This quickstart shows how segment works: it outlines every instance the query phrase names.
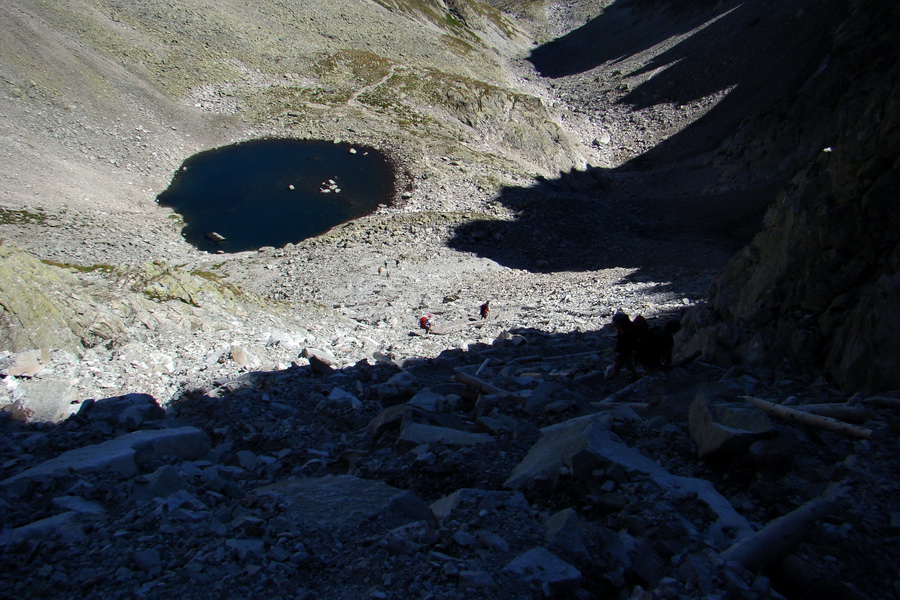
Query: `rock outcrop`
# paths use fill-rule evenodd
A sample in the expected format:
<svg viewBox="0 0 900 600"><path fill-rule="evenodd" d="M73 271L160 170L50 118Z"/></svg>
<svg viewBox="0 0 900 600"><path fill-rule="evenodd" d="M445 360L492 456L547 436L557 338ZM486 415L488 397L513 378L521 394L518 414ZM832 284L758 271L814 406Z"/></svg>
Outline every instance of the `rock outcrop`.
<svg viewBox="0 0 900 600"><path fill-rule="evenodd" d="M894 34L900 23L898 7L874 2L854 2L852 14L836 32L833 50L819 73L807 83L794 110L802 110L811 97L819 100L819 131L815 134L824 144L781 193L767 215L764 230L732 260L713 285L708 303L686 319L695 336L689 345L720 362L765 366L777 371L786 368L816 368L850 392L900 389L900 344L895 333L900 330L900 221L895 190L900 182L900 113L895 94L900 81L900 47Z"/></svg>

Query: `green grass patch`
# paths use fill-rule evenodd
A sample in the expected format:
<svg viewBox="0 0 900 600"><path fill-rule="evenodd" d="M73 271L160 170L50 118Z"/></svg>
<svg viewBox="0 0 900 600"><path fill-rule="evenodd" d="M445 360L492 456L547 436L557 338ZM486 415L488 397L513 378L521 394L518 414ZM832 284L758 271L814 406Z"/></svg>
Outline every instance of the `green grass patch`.
<svg viewBox="0 0 900 600"><path fill-rule="evenodd" d="M93 273L98 272L106 274L111 274L117 271L116 267L106 264L80 265L69 263L64 263L46 259L41 259L43 263L54 267L63 268L72 271L83 273Z"/></svg>

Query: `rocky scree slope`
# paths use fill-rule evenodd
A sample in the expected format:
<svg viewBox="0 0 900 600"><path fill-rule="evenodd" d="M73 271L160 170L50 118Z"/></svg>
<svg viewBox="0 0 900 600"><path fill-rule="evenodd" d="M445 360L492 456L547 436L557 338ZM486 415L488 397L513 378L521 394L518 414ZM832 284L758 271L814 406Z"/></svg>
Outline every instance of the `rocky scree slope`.
<svg viewBox="0 0 900 600"><path fill-rule="evenodd" d="M223 378L186 391L163 410L151 395L135 394L79 403L77 413L58 425L20 423L4 412L0 493L5 525L0 537L3 594L37 598L200 597L383 598L632 598L793 598L818 589L838 598L881 598L895 595L897 455L888 440L896 436L896 397L854 398L854 406L865 413L869 440L804 426L778 424L747 412L746 395L786 401L796 407L845 407L846 396L822 382L784 379L774 384L700 363L630 385L602 379L613 339L598 331L576 338L523 329L488 343L398 363L387 360L334 369L325 353L308 352L309 365ZM730 561L734 545L780 517L811 507L817 512L792 544L771 546L749 563ZM832 497L836 481L844 492Z"/></svg>

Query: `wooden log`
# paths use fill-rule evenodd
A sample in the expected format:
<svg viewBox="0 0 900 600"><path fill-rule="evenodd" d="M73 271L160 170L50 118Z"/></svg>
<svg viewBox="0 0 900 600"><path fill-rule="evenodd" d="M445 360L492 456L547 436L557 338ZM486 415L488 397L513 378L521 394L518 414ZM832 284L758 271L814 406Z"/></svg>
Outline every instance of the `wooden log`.
<svg viewBox="0 0 900 600"><path fill-rule="evenodd" d="M546 356L541 359L547 362L552 361L566 359L566 360L574 358L589 356L593 356L599 360L601 352L595 350L593 351L586 351L575 353L551 356Z"/></svg>
<svg viewBox="0 0 900 600"><path fill-rule="evenodd" d="M842 486L833 484L823 496L816 498L793 511L772 521L762 529L737 542L720 554L720 559L724 562L738 562L752 572L757 572L788 554L805 536L817 520L829 514L835 508L837 497L844 492Z"/></svg>
<svg viewBox="0 0 900 600"><path fill-rule="evenodd" d="M599 410L611 410L623 406L627 406L637 410L647 410L651 404L647 402L590 402L591 405Z"/></svg>
<svg viewBox="0 0 900 600"><path fill-rule="evenodd" d="M486 358L482 363L478 369L476 370L475 375L479 375L491 362L492 358Z"/></svg>
<svg viewBox="0 0 900 600"><path fill-rule="evenodd" d="M519 357L511 360L512 363L533 362L540 361L544 359L543 355L527 355L529 356Z"/></svg>
<svg viewBox="0 0 900 600"><path fill-rule="evenodd" d="M808 413L750 396L742 396L742 398L769 414L796 423L826 430L853 438L860 439L871 439L872 434L871 430L849 424L828 417Z"/></svg>
<svg viewBox="0 0 900 600"><path fill-rule="evenodd" d="M856 406L852 406L842 403L838 404L818 403L812 404L799 405L792 408L802 411L817 415L828 417L849 423L857 424L866 422L871 416L870 412L864 407Z"/></svg>
<svg viewBox="0 0 900 600"><path fill-rule="evenodd" d="M876 396L863 399L863 403L883 408L889 408L900 409L900 399L886 396Z"/></svg>
<svg viewBox="0 0 900 600"><path fill-rule="evenodd" d="M480 392L488 394L497 394L507 396L508 392L484 380L457 370L453 376L455 380L468 386Z"/></svg>
<svg viewBox="0 0 900 600"><path fill-rule="evenodd" d="M611 395L605 398L602 402L605 403L611 403L616 402L633 391L637 386L653 376L653 374L637 379L637 380L627 385Z"/></svg>
<svg viewBox="0 0 900 600"><path fill-rule="evenodd" d="M597 370L593 370L583 374L572 377L572 380L578 382L604 375L604 369L599 369Z"/></svg>

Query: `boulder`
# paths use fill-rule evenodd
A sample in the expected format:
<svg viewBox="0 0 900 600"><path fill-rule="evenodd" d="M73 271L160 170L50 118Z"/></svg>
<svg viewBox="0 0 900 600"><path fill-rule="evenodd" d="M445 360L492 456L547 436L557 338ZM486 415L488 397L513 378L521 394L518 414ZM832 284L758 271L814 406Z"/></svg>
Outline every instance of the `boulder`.
<svg viewBox="0 0 900 600"><path fill-rule="evenodd" d="M475 433L444 427L419 423L413 423L403 429L395 444L398 449L409 450L423 444L436 444L440 446L451 447L473 446L494 441L493 437L484 433Z"/></svg>
<svg viewBox="0 0 900 600"><path fill-rule="evenodd" d="M78 411L78 415L91 421L101 421L113 426L119 426L132 430L138 429L148 421L162 420L166 416L165 411L152 396L147 394L133 393L94 401L89 400L84 402Z"/></svg>
<svg viewBox="0 0 900 600"><path fill-rule="evenodd" d="M398 404L387 408L381 412L378 416L371 420L367 426L367 435L370 441L375 441L387 431L394 430L400 430L408 424L412 422L421 411L405 404Z"/></svg>
<svg viewBox="0 0 900 600"><path fill-rule="evenodd" d="M11 395L14 402L27 422L43 422L56 423L66 419L75 411L75 391L71 379L51 376L17 380Z"/></svg>
<svg viewBox="0 0 900 600"><path fill-rule="evenodd" d="M546 520L546 540L550 547L564 556L570 556L575 557L582 561L587 561L592 558L585 545L585 530L583 521L576 511L570 507L557 512Z"/></svg>
<svg viewBox="0 0 900 600"><path fill-rule="evenodd" d="M0 490L20 490L29 486L31 481L43 481L64 477L71 473L91 472L106 469L110 469L123 477L132 477L138 474L139 466L163 456L173 456L190 460L198 459L209 451L209 442L203 430L188 426L173 429L147 430L130 433L102 443L71 450L6 479L0 483Z"/></svg>
<svg viewBox="0 0 900 600"><path fill-rule="evenodd" d="M248 349L241 345L233 344L231 346L230 353L231 359L241 367L249 369L256 369L261 365L261 361L255 354L251 353Z"/></svg>
<svg viewBox="0 0 900 600"><path fill-rule="evenodd" d="M525 404L524 408L525 412L531 415L535 415L545 412L560 412L560 409L565 410L577 406L579 397L566 388L558 384L551 382L542 382L532 391Z"/></svg>
<svg viewBox="0 0 900 600"><path fill-rule="evenodd" d="M356 527L369 520L376 520L387 530L417 521L433 523L434 519L427 505L412 492L396 488L380 481L364 479L348 475L329 475L318 478L296 479L286 480L260 488L254 494L259 497L275 496L287 506L285 514L311 527L327 531L347 527Z"/></svg>
<svg viewBox="0 0 900 600"><path fill-rule="evenodd" d="M407 404L424 410L433 411L439 410L439 407L445 399L444 395L427 390L423 390L414 395L407 403Z"/></svg>
<svg viewBox="0 0 900 600"><path fill-rule="evenodd" d="M536 547L518 556L504 567L503 571L511 572L519 576L523 581L539 585L546 597L558 596L568 592L570 593L579 587L583 579L580 571L543 547Z"/></svg>
<svg viewBox="0 0 900 600"><path fill-rule="evenodd" d="M334 355L327 351L310 347L305 347L301 353L301 357L309 359L312 363L312 359L316 359L320 362L332 367L337 364L337 360Z"/></svg>
<svg viewBox="0 0 900 600"><path fill-rule="evenodd" d="M78 513L83 513L88 515L103 516L107 513L103 505L97 502L85 499L79 496L67 495L55 497L52 501L54 507L67 511L72 511Z"/></svg>
<svg viewBox="0 0 900 600"><path fill-rule="evenodd" d="M460 514L467 512L478 514L485 510L489 514L499 511L517 512L526 515L530 515L530 506L524 495L520 492L498 491L490 491L473 488L464 488L440 499L431 504L430 509L439 523L451 519L468 520Z"/></svg>
<svg viewBox="0 0 900 600"><path fill-rule="evenodd" d="M378 385L377 390L377 395L382 406L388 407L405 402L412 398L416 391L417 382L414 376L405 370L395 374L385 383Z"/></svg>
<svg viewBox="0 0 900 600"><path fill-rule="evenodd" d="M775 435L775 426L763 411L743 403L731 403L711 402L706 394L700 393L691 404L689 414L690 435L697 445L699 459L713 455L743 453L757 441Z"/></svg>
<svg viewBox="0 0 900 600"><path fill-rule="evenodd" d="M140 478L134 482L134 486L132 490L132 495L134 498L146 500L157 498L165 498L180 490L187 489L188 486L176 468L171 465L164 465L146 477Z"/></svg>
<svg viewBox="0 0 900 600"><path fill-rule="evenodd" d="M321 376L327 376L333 374L335 371L331 364L316 355L310 355L308 358L310 368L314 374Z"/></svg>
<svg viewBox="0 0 900 600"><path fill-rule="evenodd" d="M0 375L7 377L33 377L41 371L49 360L49 352L38 350L30 350L32 351L20 352L0 361Z"/></svg>
<svg viewBox="0 0 900 600"><path fill-rule="evenodd" d="M349 408L356 409L361 407L362 403L357 397L340 387L336 387L331 390L328 396L317 405L316 412L327 411L331 409Z"/></svg>
<svg viewBox="0 0 900 600"><path fill-rule="evenodd" d="M67 511L23 526L3 531L0 535L0 547L19 543L26 540L33 541L48 539L55 539L67 544L76 544L85 540L86 536L86 529L94 517L88 513L77 511Z"/></svg>
<svg viewBox="0 0 900 600"><path fill-rule="evenodd" d="M732 535L739 537L753 532L749 524L708 481L671 474L658 463L623 443L608 427L608 414L599 413L573 419L544 428L541 436L504 484L507 488L526 491L538 482L546 482L552 489L558 485L561 472L566 472L579 479L589 481L606 473L617 473L621 476L631 477L635 474L641 477L648 477L674 498L687 498L696 497L707 505L718 518L709 528L710 544L719 545L730 543Z"/></svg>

